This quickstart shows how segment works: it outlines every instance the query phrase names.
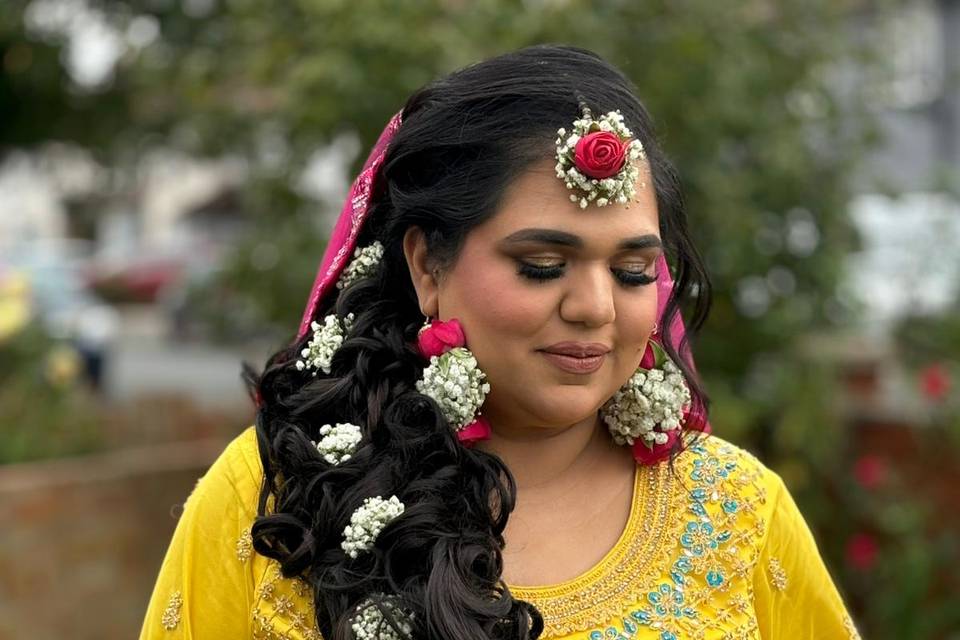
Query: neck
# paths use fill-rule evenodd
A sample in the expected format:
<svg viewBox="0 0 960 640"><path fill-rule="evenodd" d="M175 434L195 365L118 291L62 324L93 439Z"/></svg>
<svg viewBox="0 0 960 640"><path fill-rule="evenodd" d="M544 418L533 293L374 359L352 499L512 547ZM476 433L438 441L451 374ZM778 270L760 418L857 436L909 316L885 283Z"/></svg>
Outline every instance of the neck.
<svg viewBox="0 0 960 640"><path fill-rule="evenodd" d="M551 428L540 426L523 426L507 425L496 420L496 416L488 416L492 426L491 438L477 443L474 448L498 455L511 471L516 481L518 492L526 493L547 490L576 481L585 472L589 473L609 452L614 443L605 435L600 417L595 415L563 428Z"/></svg>

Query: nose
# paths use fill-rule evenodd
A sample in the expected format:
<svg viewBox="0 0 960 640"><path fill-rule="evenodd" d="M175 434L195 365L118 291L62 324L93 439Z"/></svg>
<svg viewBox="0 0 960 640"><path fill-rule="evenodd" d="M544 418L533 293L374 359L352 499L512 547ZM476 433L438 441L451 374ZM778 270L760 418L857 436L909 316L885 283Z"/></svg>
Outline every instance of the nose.
<svg viewBox="0 0 960 640"><path fill-rule="evenodd" d="M582 323L590 327L598 327L613 322L616 315L612 277L606 266L584 266L580 269L575 269L566 280L569 284L560 303L560 317L569 322Z"/></svg>

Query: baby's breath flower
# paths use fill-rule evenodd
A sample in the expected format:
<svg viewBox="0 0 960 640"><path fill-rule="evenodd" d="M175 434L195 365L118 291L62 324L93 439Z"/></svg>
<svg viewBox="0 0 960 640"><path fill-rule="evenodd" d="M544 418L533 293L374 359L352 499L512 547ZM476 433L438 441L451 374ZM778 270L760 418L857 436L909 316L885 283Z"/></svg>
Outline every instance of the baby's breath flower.
<svg viewBox="0 0 960 640"><path fill-rule="evenodd" d="M383 245L379 241L375 241L370 245L356 249L354 253L354 257L341 274L336 284L337 289L343 289L358 280L372 275L382 258L384 251Z"/></svg>
<svg viewBox="0 0 960 640"><path fill-rule="evenodd" d="M335 465L350 459L362 439L361 427L351 423L336 423L336 427L326 423L321 427L319 432L322 437L319 442L312 442L326 461Z"/></svg>
<svg viewBox="0 0 960 640"><path fill-rule="evenodd" d="M351 626L356 640L399 640L403 637L409 637L412 633L412 626L413 614L400 607L389 599L381 600L382 604L396 620L405 636L400 636L387 620L381 610L372 599L367 598L357 606L358 613L353 618Z"/></svg>
<svg viewBox="0 0 960 640"><path fill-rule="evenodd" d="M649 444L664 444L669 440L666 432L680 428L684 410L691 403L691 395L682 374L673 362L667 359L661 367L648 370L640 369L602 406L601 415L617 444L632 444L639 438Z"/></svg>
<svg viewBox="0 0 960 640"><path fill-rule="evenodd" d="M456 347L439 356L431 356L429 365L424 369L422 379L416 382L416 390L434 399L440 406L442 412L455 430L459 430L473 421L487 394L490 390L490 385L485 382L487 376L479 369L476 359L468 349L461 347Z"/></svg>
<svg viewBox="0 0 960 640"><path fill-rule="evenodd" d="M367 498L364 502L351 516L350 525L346 526L343 532L344 539L340 547L352 558L356 558L361 551L370 550L377 536L388 523L403 513L404 506L395 495L386 500L379 496Z"/></svg>
<svg viewBox="0 0 960 640"><path fill-rule="evenodd" d="M342 321L334 314L324 316L323 326L314 321L310 324L314 335L306 347L301 352L301 356L305 359L296 361L296 368L301 371L310 368L314 369L313 376L317 369L329 374L333 355L340 346L353 324L354 314L350 312Z"/></svg>
<svg viewBox="0 0 960 640"><path fill-rule="evenodd" d="M581 208L586 208L591 201L601 207L613 202L626 203L634 197L637 180L640 174L636 161L647 159L642 142L636 139L631 140L632 132L625 126L622 114L618 111L611 111L594 120L592 114L585 112L583 117L573 122L573 131L568 134L565 128L561 128L557 131L558 137L556 141L556 168L557 177L563 180L566 187L580 192L570 196L571 201L577 204ZM626 160L621 170L614 176L599 180L591 179L582 173L575 164L575 148L581 138L595 131L614 132L623 142L630 140L626 148Z"/></svg>

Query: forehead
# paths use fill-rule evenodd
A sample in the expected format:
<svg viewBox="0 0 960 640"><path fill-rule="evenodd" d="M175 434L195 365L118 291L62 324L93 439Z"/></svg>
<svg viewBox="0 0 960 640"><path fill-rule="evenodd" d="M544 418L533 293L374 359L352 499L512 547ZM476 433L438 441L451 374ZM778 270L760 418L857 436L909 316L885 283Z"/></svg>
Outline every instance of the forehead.
<svg viewBox="0 0 960 640"><path fill-rule="evenodd" d="M646 166L642 165L636 188L634 200L626 204L613 203L601 208L592 203L584 210L570 200L571 190L556 176L554 159L550 158L533 165L509 186L496 213L477 230L487 234L502 236L523 228L532 227L557 229L578 235L584 240L585 246L599 248L615 245L621 238L650 234L659 236L658 213L652 179Z"/></svg>

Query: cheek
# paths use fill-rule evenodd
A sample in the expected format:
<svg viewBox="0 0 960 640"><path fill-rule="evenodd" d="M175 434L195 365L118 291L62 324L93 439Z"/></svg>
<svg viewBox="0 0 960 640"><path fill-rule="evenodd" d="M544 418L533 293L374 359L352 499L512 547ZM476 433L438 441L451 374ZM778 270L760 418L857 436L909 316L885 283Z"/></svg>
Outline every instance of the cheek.
<svg viewBox="0 0 960 640"><path fill-rule="evenodd" d="M534 336L549 319L553 304L553 300L523 283L516 274L515 267L506 260L498 260L474 254L466 247L441 289L439 303L441 317L459 317L468 331L468 342L473 350L484 351L489 347L494 351L507 346L510 341Z"/></svg>
<svg viewBox="0 0 960 640"><path fill-rule="evenodd" d="M613 377L626 379L636 370L642 358L648 339L651 335L657 320L657 305L658 299L655 285L650 285L624 298L618 306L616 325L619 345L616 371Z"/></svg>
<svg viewBox="0 0 960 640"><path fill-rule="evenodd" d="M619 334L625 342L643 345L652 331L657 320L658 297L655 285L650 285L626 297L622 304L618 306L617 321Z"/></svg>

